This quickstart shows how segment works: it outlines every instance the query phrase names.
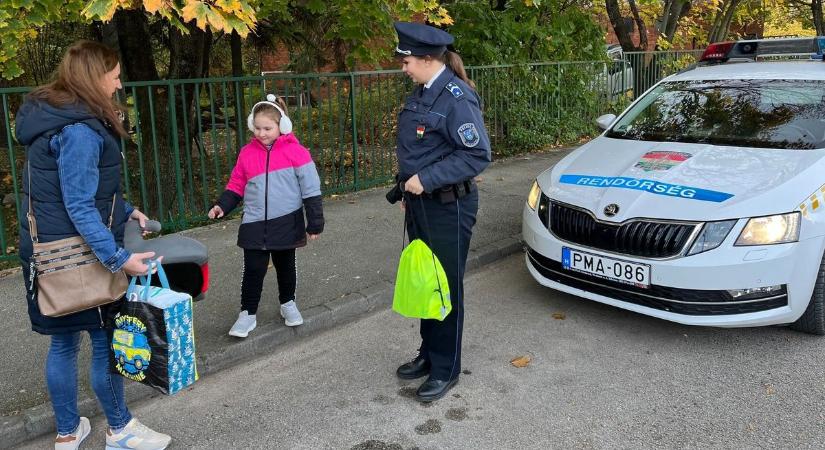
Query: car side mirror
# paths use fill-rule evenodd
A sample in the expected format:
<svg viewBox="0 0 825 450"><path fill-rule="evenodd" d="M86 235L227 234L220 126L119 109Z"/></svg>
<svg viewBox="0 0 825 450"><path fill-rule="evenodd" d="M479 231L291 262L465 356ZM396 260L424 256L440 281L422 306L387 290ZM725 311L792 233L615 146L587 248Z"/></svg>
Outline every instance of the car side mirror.
<svg viewBox="0 0 825 450"><path fill-rule="evenodd" d="M613 123L617 117L615 114L606 114L598 117L595 121L601 130L607 130Z"/></svg>

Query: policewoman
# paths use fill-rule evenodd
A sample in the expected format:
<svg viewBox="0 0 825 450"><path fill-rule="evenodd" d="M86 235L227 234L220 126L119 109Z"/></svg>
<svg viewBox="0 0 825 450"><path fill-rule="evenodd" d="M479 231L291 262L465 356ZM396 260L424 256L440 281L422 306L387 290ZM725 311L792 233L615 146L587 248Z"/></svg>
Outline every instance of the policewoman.
<svg viewBox="0 0 825 450"><path fill-rule="evenodd" d="M396 50L403 72L417 84L411 95L407 98L398 118L397 155L399 170L399 187L403 190L407 232L411 241L419 237L431 248L441 263L447 275L453 311L442 321L423 319L420 325L421 343L417 357L397 369L398 377L404 379L428 378L416 391L418 401L427 402L442 398L458 380L461 369L461 346L464 314L463 281L470 240L478 208L478 191L473 179L486 168L491 160L490 142L483 122L479 98L458 54L447 49L455 40L447 32L423 24L396 22L395 27L399 41Z"/></svg>

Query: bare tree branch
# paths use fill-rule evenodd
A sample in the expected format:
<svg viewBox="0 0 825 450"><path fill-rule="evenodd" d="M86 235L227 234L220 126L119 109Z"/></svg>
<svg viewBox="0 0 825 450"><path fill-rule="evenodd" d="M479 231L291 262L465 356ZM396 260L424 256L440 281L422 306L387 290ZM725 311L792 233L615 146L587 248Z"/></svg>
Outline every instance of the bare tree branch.
<svg viewBox="0 0 825 450"><path fill-rule="evenodd" d="M639 32L639 47L643 50L647 50L648 48L647 30L644 22L640 16L638 7L637 6L635 0L628 0L637 28Z"/></svg>

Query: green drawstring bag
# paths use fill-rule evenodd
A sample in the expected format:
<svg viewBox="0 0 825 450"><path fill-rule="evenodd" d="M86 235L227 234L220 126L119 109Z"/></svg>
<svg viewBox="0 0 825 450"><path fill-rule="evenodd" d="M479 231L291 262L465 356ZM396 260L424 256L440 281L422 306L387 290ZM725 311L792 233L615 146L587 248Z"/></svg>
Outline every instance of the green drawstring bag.
<svg viewBox="0 0 825 450"><path fill-rule="evenodd" d="M394 291L393 304L393 310L403 316L412 318L444 320L452 309L449 288L446 274L440 262L429 247L421 239L414 239L402 252L399 263Z"/></svg>

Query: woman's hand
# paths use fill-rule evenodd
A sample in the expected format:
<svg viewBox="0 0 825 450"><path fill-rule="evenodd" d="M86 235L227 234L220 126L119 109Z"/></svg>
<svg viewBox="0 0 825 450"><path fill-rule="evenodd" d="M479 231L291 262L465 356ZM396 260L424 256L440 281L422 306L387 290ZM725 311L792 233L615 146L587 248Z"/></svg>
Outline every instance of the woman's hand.
<svg viewBox="0 0 825 450"><path fill-rule="evenodd" d="M399 205L402 212L404 212L406 209L405 200L402 199Z"/></svg>
<svg viewBox="0 0 825 450"><path fill-rule="evenodd" d="M419 177L416 173L406 181L404 185L404 190L413 194L418 195L422 194L424 192L424 188L420 181Z"/></svg>
<svg viewBox="0 0 825 450"><path fill-rule="evenodd" d="M145 231L146 221L150 219L143 213L136 208L134 208L129 218L132 220L137 220L142 231L142 235L145 236L152 233L150 231L146 230Z"/></svg>
<svg viewBox="0 0 825 450"><path fill-rule="evenodd" d="M319 234L308 234L308 238L311 240L317 240L319 238Z"/></svg>
<svg viewBox="0 0 825 450"><path fill-rule="evenodd" d="M213 219L220 218L224 216L224 213L221 207L217 205L216 205L212 207L208 213L208 218Z"/></svg>
<svg viewBox="0 0 825 450"><path fill-rule="evenodd" d="M149 266L143 260L150 259L155 256L155 252L146 252L144 253L133 253L122 267L123 271L132 276L147 275L149 270ZM160 263L163 257L162 256L157 259L157 263ZM153 273L157 270L154 268Z"/></svg>

